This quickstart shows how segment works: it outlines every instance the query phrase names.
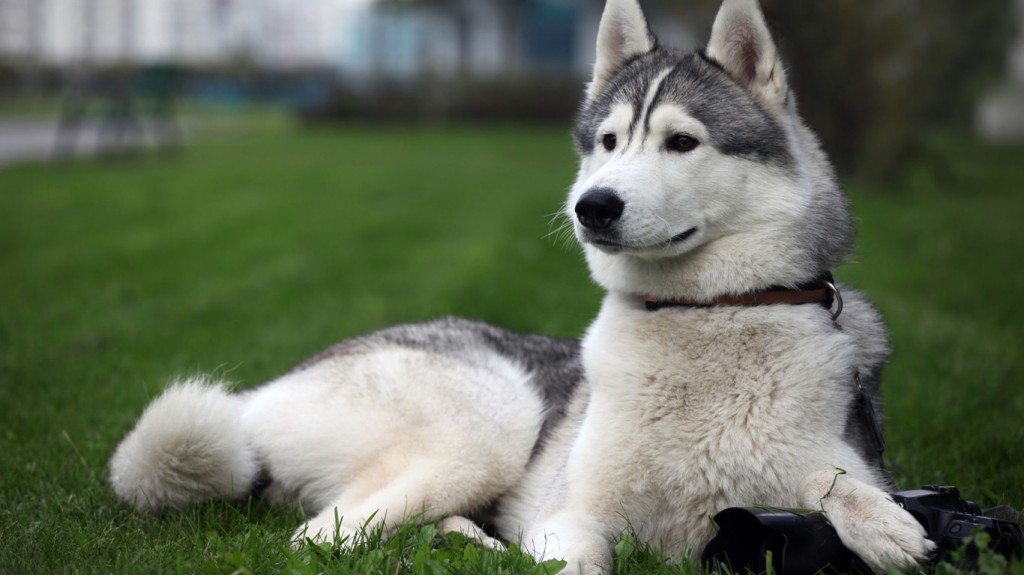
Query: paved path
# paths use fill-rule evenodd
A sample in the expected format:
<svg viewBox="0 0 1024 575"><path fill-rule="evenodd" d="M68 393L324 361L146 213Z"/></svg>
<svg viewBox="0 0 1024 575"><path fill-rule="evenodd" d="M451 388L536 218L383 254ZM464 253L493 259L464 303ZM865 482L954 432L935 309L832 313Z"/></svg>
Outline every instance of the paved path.
<svg viewBox="0 0 1024 575"><path fill-rule="evenodd" d="M49 161L58 157L58 123L56 119L10 119L0 118L0 170L4 167L24 163ZM61 154L65 157L82 157L93 156L110 147L102 144L104 140L100 122L91 121L82 123L74 134L74 139L68 139L66 131ZM139 147L145 144L137 140L131 147ZM70 154L67 149L72 144ZM151 136L147 131L146 136Z"/></svg>
<svg viewBox="0 0 1024 575"><path fill-rule="evenodd" d="M18 163L42 160L52 157L56 140L57 126L56 121L34 120L20 120L0 119L0 167Z"/></svg>

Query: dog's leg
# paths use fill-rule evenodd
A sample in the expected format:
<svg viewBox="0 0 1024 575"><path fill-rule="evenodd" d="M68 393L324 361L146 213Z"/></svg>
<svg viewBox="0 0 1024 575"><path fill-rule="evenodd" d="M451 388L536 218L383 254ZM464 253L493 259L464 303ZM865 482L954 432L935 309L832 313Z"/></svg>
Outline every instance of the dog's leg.
<svg viewBox="0 0 1024 575"><path fill-rule="evenodd" d="M349 547L357 543L363 535L363 530L382 529L385 538L404 521L414 518L429 522L450 514L456 514L484 502L492 494L486 493L483 484L470 482L453 470L444 468L443 462L436 459L416 459L409 462L390 477L382 474L380 468L365 473L347 485L337 498L300 528L292 539L296 548L310 540L317 543L338 541Z"/></svg>
<svg viewBox="0 0 1024 575"><path fill-rule="evenodd" d="M410 478L401 478L363 498L357 498L348 490L319 513L298 529L293 539L296 548L310 541L317 544L337 542L348 548L356 545L364 535L364 529L368 532L380 527L385 537L404 520L421 513L430 521L425 493L420 486L414 486Z"/></svg>
<svg viewBox="0 0 1024 575"><path fill-rule="evenodd" d="M824 511L842 541L874 570L884 573L888 568L912 569L928 558L936 544L926 538L925 529L905 510L898 505L882 490L846 475L837 469L812 473L801 483L798 494L801 505L807 508Z"/></svg>

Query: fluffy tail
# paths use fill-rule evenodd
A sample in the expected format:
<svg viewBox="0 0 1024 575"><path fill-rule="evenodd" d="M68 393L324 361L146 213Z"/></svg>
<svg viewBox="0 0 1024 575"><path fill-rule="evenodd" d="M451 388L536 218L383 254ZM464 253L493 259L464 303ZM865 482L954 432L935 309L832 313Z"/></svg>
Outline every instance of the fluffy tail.
<svg viewBox="0 0 1024 575"><path fill-rule="evenodd" d="M217 498L240 498L248 494L259 472L254 449L250 446L240 423L244 401L239 397L228 393L222 384L214 384L204 379L189 379L174 384L146 409L136 426L119 445L110 461L110 482L118 498L142 512L155 512L167 508L177 508L190 503Z"/></svg>

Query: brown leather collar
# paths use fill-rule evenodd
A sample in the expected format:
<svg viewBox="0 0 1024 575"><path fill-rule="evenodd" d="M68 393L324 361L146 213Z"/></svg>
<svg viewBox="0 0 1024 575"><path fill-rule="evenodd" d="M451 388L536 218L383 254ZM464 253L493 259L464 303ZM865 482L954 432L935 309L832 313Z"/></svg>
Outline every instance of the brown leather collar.
<svg viewBox="0 0 1024 575"><path fill-rule="evenodd" d="M736 295L723 295L704 302L685 298L674 298L664 299L649 295L642 296L648 311L655 311L668 307L703 307L726 306L758 306L783 304L788 305L798 305L812 303L817 303L830 310L837 304L837 309L833 313L833 320L839 317L842 310L842 299L830 273L826 273L816 280L801 285L796 288L775 287Z"/></svg>

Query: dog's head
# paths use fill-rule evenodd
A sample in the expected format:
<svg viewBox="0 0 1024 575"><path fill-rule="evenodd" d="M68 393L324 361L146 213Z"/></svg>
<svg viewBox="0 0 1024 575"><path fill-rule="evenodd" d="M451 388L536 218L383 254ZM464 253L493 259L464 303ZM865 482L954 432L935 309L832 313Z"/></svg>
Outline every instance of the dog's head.
<svg viewBox="0 0 1024 575"><path fill-rule="evenodd" d="M853 236L846 203L817 141L798 118L783 66L756 0L725 0L716 19L707 50L686 53L660 47L636 0L608 0L598 32L596 69L577 118L574 139L582 161L566 207L595 279L608 290L705 299L778 285L792 286L808 280L840 263L849 251Z"/></svg>

